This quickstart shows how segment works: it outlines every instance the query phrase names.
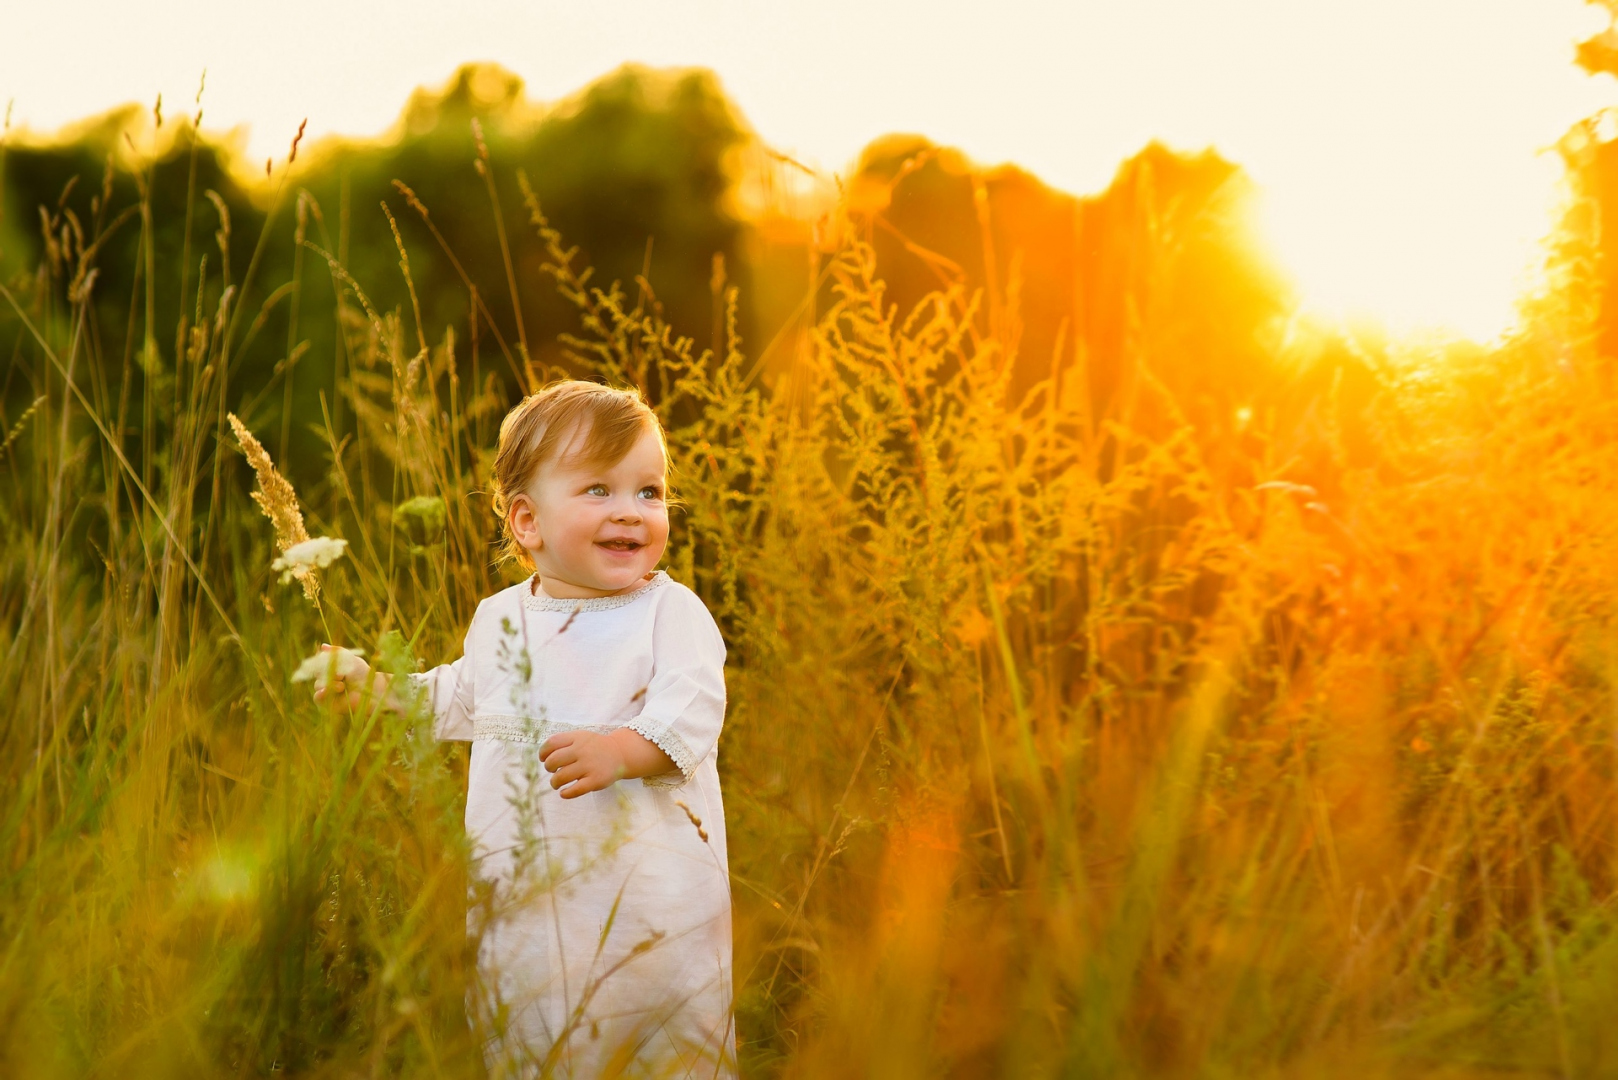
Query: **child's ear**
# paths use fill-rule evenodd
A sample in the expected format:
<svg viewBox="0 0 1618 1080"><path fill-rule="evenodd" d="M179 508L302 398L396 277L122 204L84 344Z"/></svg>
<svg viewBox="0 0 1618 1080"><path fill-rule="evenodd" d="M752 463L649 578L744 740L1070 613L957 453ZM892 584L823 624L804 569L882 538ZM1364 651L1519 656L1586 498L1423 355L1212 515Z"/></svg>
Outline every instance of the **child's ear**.
<svg viewBox="0 0 1618 1080"><path fill-rule="evenodd" d="M508 523L512 534L519 545L530 551L537 551L543 549L543 540L540 532L537 505L525 494L519 494L513 498L508 514Z"/></svg>

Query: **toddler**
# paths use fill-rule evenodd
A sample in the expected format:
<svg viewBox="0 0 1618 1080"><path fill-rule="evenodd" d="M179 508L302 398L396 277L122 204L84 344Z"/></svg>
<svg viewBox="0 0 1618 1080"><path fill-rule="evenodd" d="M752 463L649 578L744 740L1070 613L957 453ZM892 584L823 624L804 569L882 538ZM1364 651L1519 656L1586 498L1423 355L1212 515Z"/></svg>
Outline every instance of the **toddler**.
<svg viewBox="0 0 1618 1080"><path fill-rule="evenodd" d="M507 553L535 572L527 580L481 601L467 633L461 658L410 680L430 705L438 738L472 741L466 819L477 874L492 884L493 907L482 936L479 967L504 1031L489 1048L490 1063L520 1060L523 1075L549 1067L558 1075L733 1076L731 919L724 819L715 755L725 707L724 642L700 598L657 568L668 537L667 453L659 420L635 392L568 380L527 397L501 423L493 493ZM402 691L364 669L317 684L317 696L358 702L357 678L398 699Z"/></svg>

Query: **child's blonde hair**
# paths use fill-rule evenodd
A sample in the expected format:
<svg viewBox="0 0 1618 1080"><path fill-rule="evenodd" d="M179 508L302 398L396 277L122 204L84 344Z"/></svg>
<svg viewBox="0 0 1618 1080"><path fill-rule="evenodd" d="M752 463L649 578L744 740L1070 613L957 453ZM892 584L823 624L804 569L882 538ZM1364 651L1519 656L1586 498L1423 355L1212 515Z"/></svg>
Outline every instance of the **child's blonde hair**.
<svg viewBox="0 0 1618 1080"><path fill-rule="evenodd" d="M621 389L579 380L566 380L550 384L525 398L508 412L501 424L492 478L492 506L500 521L499 560L514 560L527 569L533 569L532 559L512 534L509 519L512 497L525 491L542 466L568 449L580 433L584 442L572 452L576 461L610 467L622 459L646 429L656 432L668 468L668 454L663 429L654 411L635 389Z"/></svg>

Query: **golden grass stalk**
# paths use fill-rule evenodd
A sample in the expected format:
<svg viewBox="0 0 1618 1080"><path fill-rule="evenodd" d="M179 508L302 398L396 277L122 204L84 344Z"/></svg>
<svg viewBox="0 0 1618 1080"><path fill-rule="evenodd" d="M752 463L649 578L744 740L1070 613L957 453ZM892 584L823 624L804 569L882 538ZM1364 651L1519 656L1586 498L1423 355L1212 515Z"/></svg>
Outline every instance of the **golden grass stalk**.
<svg viewBox="0 0 1618 1080"><path fill-rule="evenodd" d="M297 499L295 490L276 468L268 452L234 413L228 413L228 419L244 455L255 471L258 487L250 496L274 526L277 545L283 554L295 546L310 540ZM309 566L297 562L288 570L302 585L306 597L313 602L318 600L319 584Z"/></svg>

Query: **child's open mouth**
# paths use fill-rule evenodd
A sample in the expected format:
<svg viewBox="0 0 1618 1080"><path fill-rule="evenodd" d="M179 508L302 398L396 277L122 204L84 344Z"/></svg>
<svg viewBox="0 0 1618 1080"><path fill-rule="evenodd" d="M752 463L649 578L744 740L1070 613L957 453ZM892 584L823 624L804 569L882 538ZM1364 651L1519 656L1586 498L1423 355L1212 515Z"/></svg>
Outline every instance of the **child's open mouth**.
<svg viewBox="0 0 1618 1080"><path fill-rule="evenodd" d="M596 545L612 551L629 553L636 551L645 545L635 541L624 539L599 541Z"/></svg>

